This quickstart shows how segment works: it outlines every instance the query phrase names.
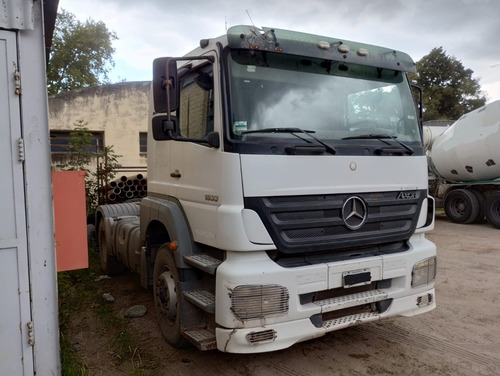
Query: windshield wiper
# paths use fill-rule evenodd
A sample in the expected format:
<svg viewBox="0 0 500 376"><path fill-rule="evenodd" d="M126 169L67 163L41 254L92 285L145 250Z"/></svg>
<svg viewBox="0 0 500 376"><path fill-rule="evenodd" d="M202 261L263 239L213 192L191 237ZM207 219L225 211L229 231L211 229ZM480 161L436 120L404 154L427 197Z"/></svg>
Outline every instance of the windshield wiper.
<svg viewBox="0 0 500 376"><path fill-rule="evenodd" d="M368 139L377 139L387 144L387 146L391 144L385 141L383 140L385 139L390 139L394 141L400 145L409 155L413 155L415 152L411 147L398 140L395 136L393 136L386 134L363 134L365 135L351 136L342 138L342 140Z"/></svg>
<svg viewBox="0 0 500 376"><path fill-rule="evenodd" d="M299 128L285 127L281 128L277 127L278 128L266 128L241 131L241 134L262 133L315 133L315 131L311 130L304 130Z"/></svg>
<svg viewBox="0 0 500 376"><path fill-rule="evenodd" d="M243 131L240 134L260 133L289 133L309 143L310 141L299 136L295 133L303 133L307 135L324 147L327 152L333 155L337 154L336 153L336 149L322 141L316 137L311 134L316 132L313 130L306 130L299 128L286 127L284 128L267 128L251 130Z"/></svg>

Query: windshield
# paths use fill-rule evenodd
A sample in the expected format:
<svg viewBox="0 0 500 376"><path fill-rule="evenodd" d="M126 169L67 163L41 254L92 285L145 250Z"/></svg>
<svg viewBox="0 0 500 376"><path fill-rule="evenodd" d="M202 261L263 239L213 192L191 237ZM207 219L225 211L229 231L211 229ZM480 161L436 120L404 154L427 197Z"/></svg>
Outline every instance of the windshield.
<svg viewBox="0 0 500 376"><path fill-rule="evenodd" d="M284 154L290 147L313 146L317 154L322 144L327 154L366 154L366 147L373 147L373 152L383 147L392 146L391 150L420 147L420 134L413 99L404 74L398 71L333 61L261 51L233 50L228 57L230 80L230 94L231 138L239 147L239 151L265 153L267 149L274 153L281 150Z"/></svg>

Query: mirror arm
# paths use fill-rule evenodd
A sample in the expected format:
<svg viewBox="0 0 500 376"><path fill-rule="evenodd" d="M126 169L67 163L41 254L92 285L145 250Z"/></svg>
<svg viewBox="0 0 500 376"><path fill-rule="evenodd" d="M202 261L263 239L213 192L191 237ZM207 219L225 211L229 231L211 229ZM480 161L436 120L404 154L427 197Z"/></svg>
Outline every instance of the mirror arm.
<svg viewBox="0 0 500 376"><path fill-rule="evenodd" d="M411 88L417 90L419 94L418 111L418 118L419 116L418 122L421 139L423 143L424 138L423 133L423 88L413 83L411 83Z"/></svg>
<svg viewBox="0 0 500 376"><path fill-rule="evenodd" d="M177 77L177 67L176 70L176 75L170 75L170 66L169 62L172 61L205 60L214 63L216 59L212 56L187 56L189 57L173 58L168 59L165 64L165 77L162 86L164 86L166 90L166 120L163 124L163 131L172 139L179 141L204 143L213 148L219 148L220 146L219 134L216 132L210 132L206 138L200 139L185 138L178 135L174 135L173 133L175 129L172 119L171 102L170 97L172 93L171 88L178 84L170 77Z"/></svg>
<svg viewBox="0 0 500 376"><path fill-rule="evenodd" d="M167 109L167 124L171 124L171 105L170 98L171 92L170 87L172 83L169 74L169 65L167 62L166 67L166 78L164 78L164 84L166 88ZM169 131L169 136L171 136L171 131Z"/></svg>
<svg viewBox="0 0 500 376"><path fill-rule="evenodd" d="M167 104L167 120L170 121L171 117L171 102L170 100L171 90L169 90L172 86L177 85L177 82L172 82L171 77L169 70L170 64L167 62L171 61L175 61L175 62L179 61L202 60L206 60L212 63L216 62L214 56L186 56L188 57L172 58L168 59L166 63L165 72L165 77L163 85L165 85L166 90ZM177 67L176 70L177 75Z"/></svg>
<svg viewBox="0 0 500 376"><path fill-rule="evenodd" d="M418 91L419 95L418 112L420 123L423 119L423 88L415 84L411 83L411 88L412 88Z"/></svg>

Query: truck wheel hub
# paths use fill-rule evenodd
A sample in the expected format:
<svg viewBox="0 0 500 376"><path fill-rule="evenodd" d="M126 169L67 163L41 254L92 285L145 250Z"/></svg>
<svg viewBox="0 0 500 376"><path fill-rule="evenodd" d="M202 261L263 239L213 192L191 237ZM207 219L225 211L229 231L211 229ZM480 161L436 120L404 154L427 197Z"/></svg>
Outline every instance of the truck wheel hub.
<svg viewBox="0 0 500 376"><path fill-rule="evenodd" d="M165 316L170 320L175 320L177 312L177 299L174 279L173 276L169 270L165 270L158 278L158 283L157 294L159 301L159 306L161 313Z"/></svg>

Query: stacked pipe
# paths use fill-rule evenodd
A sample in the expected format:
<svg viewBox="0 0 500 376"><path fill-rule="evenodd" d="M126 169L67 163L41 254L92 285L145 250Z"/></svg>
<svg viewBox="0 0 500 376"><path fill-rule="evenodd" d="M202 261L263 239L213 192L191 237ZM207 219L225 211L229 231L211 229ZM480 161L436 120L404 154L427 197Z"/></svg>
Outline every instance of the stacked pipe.
<svg viewBox="0 0 500 376"><path fill-rule="evenodd" d="M142 174L138 174L134 176L122 176L118 179L111 181L105 188L106 192L105 195L108 203L117 203L124 202L136 198L144 198L147 194L147 180Z"/></svg>

